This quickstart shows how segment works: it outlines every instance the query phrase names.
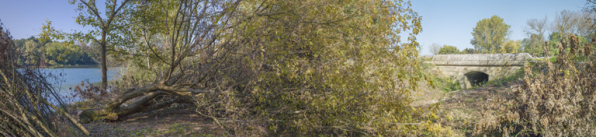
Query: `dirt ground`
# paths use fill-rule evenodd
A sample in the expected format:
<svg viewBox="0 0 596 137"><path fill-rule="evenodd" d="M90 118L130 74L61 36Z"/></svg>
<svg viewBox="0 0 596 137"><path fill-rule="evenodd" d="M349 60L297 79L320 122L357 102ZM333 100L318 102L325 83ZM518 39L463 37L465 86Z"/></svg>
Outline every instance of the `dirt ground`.
<svg viewBox="0 0 596 137"><path fill-rule="evenodd" d="M485 104L489 104L491 100L496 100L496 98L504 98L510 94L512 88L517 86L521 83L518 80L500 85L487 85L465 90L447 91L443 91L439 89L428 88L421 91L413 96L414 101L411 106L418 107L428 107L437 103L439 104L439 109L437 113L439 120L434 122L438 122L445 126L450 126L455 132L457 136L471 136L473 131L473 125L479 120L481 112Z"/></svg>
<svg viewBox="0 0 596 137"><path fill-rule="evenodd" d="M114 122L94 122L83 125L88 129L92 136L100 137L111 136L141 136L145 137L168 136L168 137L175 136L195 136L200 137L221 136L223 132L218 126L213 123L211 119L200 116L194 110L187 108L167 108L156 111L152 111L136 114L129 116L123 120Z"/></svg>

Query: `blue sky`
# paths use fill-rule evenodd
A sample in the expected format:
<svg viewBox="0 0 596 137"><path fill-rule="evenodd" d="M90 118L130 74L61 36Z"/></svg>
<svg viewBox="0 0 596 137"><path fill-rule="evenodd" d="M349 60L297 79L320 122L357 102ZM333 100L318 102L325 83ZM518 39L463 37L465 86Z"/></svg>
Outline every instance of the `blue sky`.
<svg viewBox="0 0 596 137"><path fill-rule="evenodd" d="M563 10L568 10L577 11L582 10L586 2L585 0L464 0L412 0L413 10L417 12L422 18L422 22L423 31L417 37L418 42L422 45L421 55L432 55L429 50L432 43L436 43L442 45L452 45L458 47L460 50L466 48L474 48L470 43L472 37L471 33L477 22L485 18L489 18L494 15L501 16L506 24L511 25L511 31L509 38L515 40L520 40L527 37L523 30L528 19L537 18L544 18L546 15L549 23L554 19L556 13Z"/></svg>
<svg viewBox="0 0 596 137"><path fill-rule="evenodd" d="M528 19L537 18L543 18L547 15L549 22L553 20L557 12L564 10L568 10L577 11L582 9L587 1L583 0L412 0L413 10L419 13L422 18L422 24L423 30L417 37L419 42L422 46L421 55L430 55L429 48L431 44L435 43L443 45L453 45L461 49L474 47L469 43L472 37L471 33L477 22L482 19L497 15L504 19L505 23L511 25L510 39L516 40L520 40L527 37L523 30ZM41 27L46 19L52 20L54 28L69 32L72 30L82 30L86 29L75 23L74 17L79 14L75 11L76 6L69 4L67 0L0 0L0 19L9 30L14 38L18 39L38 35L41 31Z"/></svg>
<svg viewBox="0 0 596 137"><path fill-rule="evenodd" d="M76 6L69 4L68 0L0 0L0 19L6 28L8 28L14 39L27 38L31 36L36 36L41 32L41 28L47 18L52 21L52 25L57 29L62 29L63 31L80 30L84 28L76 23L74 17L79 14L75 11Z"/></svg>

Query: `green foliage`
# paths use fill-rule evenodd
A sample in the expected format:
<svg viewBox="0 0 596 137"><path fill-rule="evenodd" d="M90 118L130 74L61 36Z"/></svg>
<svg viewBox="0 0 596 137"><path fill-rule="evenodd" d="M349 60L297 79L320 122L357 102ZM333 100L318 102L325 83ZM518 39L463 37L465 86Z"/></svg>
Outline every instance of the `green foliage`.
<svg viewBox="0 0 596 137"><path fill-rule="evenodd" d="M47 20L46 19L46 23L42 26L42 32L40 33L38 38L33 36L29 38L25 39L21 39L15 40L15 44L18 50L25 53L25 58L21 59L22 63L26 63L30 65L40 66L51 65L51 66L58 65L91 65L96 64L98 53L99 47L96 46L92 47L87 46L85 43L78 43L81 45L74 45L73 42L52 42L52 39L64 39L65 34L56 30L51 25L51 21Z"/></svg>
<svg viewBox="0 0 596 137"><path fill-rule="evenodd" d="M127 16L121 13L130 12L131 7L128 3L132 0L125 0L119 3L118 0L109 0L105 1L105 16L102 16L96 5L96 0L90 0L69 0L69 4L77 5L76 11L80 12L76 18L76 22L84 27L88 25L92 27L92 30L85 32L77 31L70 35L72 40L82 40L83 42L87 42L91 41L96 42L101 46L100 55L101 56L100 63L102 74L102 89L107 91L107 57L108 53L112 53L113 56L117 56L128 52L122 48L117 47L131 45L135 43L136 38L128 37L132 31L129 30L132 23L126 21Z"/></svg>
<svg viewBox="0 0 596 137"><path fill-rule="evenodd" d="M33 64L39 66L40 62L42 58L43 49L44 49L41 45L36 42L32 40L27 40L24 45L24 49L26 57L26 61L25 62L29 64Z"/></svg>
<svg viewBox="0 0 596 137"><path fill-rule="evenodd" d="M52 42L52 39L64 39L64 35L62 35L56 30L54 28L51 24L51 21L47 19L46 18L46 22L42 27L42 31L39 35L39 43L42 45L44 45L49 42Z"/></svg>
<svg viewBox="0 0 596 137"><path fill-rule="evenodd" d="M360 135L402 135L413 134L438 135L447 130L429 121L421 120L421 111L410 106L410 93L417 90L417 82L428 77L424 77L416 60L418 44L415 35L421 32L420 17L410 9L410 2L394 1L385 2L363 0L346 2L334 1L263 1L263 6L276 8L265 8L263 14L256 14L255 18L247 22L239 24L236 30L241 30L241 35L256 43L247 46L259 49L254 60L249 61L254 70L258 70L258 80L251 92L256 98L258 115L271 116L270 129L275 133L289 132L304 135L315 134ZM250 1L241 5L243 11L255 11L262 1ZM407 30L411 32L407 43L399 44L400 33ZM402 123L419 123L421 126L410 126Z"/></svg>
<svg viewBox="0 0 596 137"><path fill-rule="evenodd" d="M25 52L25 58L22 58L24 62L31 65L43 65L44 61L46 65L52 66L69 65L95 65L98 57L98 47L96 46L90 47L83 43L81 43L78 45L74 45L69 42L53 42L50 40L42 45L37 43L36 41L41 41L40 39L32 37L25 39L20 39L16 40L15 44L18 50Z"/></svg>
<svg viewBox="0 0 596 137"><path fill-rule="evenodd" d="M93 29L87 32L76 31L76 32L72 34L70 39L75 40L81 40L85 42L98 42L99 45L104 46L110 46L106 48L111 51L116 51L113 53L118 53L118 48L114 46L126 46L131 44L137 39L126 37L130 32L129 27L130 23L126 21L127 17L124 13L130 12L131 5L127 4L132 0L126 0L118 2L118 0L109 0L105 1L105 11L103 12L97 8L96 1L92 0L69 0L70 4L77 5L76 11L80 13L76 18L76 22L84 27L89 26L93 28Z"/></svg>
<svg viewBox="0 0 596 137"><path fill-rule="evenodd" d="M45 57L46 62L53 62L49 64L55 63L57 65L74 65L76 64L81 65L86 64L91 65L96 63L92 58L88 52L83 52L83 51L79 45L70 45L69 43L65 42L54 42L46 44Z"/></svg>
<svg viewBox="0 0 596 137"><path fill-rule="evenodd" d="M460 52L458 48L457 50L457 47L449 45L444 45L441 49L440 47L439 54L459 54Z"/></svg>
<svg viewBox="0 0 596 137"><path fill-rule="evenodd" d="M548 45L545 45L548 47L546 47L548 51L548 56L558 56L559 52L559 45L564 44L561 42L566 41L571 41L565 36L569 36L569 34L564 34L557 32L552 32L549 36L549 40L547 41ZM586 38L580 36L576 37L578 38L579 45L578 49L580 52L583 51L585 45L591 46ZM570 47L568 47L563 51L568 52L570 51Z"/></svg>
<svg viewBox="0 0 596 137"><path fill-rule="evenodd" d="M460 82L454 80L450 78L440 77L435 76L431 76L435 87L439 88L444 91L447 92L458 90L462 89L461 88Z"/></svg>
<svg viewBox="0 0 596 137"><path fill-rule="evenodd" d="M460 53L463 54L475 54L479 53L478 50L477 50L473 48L467 48L463 49Z"/></svg>
<svg viewBox="0 0 596 137"><path fill-rule="evenodd" d="M532 34L531 33L530 38L524 38L521 43L523 48L523 52L528 53L534 56L545 56L544 51L543 53L542 45L544 44L545 40L538 35L534 34Z"/></svg>
<svg viewBox="0 0 596 137"><path fill-rule="evenodd" d="M543 19L532 19L528 20L526 30L525 30L529 37L522 40L523 52L529 53L535 56L543 57L548 56L557 56L559 53L558 49L558 45L564 40L569 41L566 37L572 34L577 36L581 45L578 46L582 47L589 41L584 37L590 36L594 31L594 27L590 27L593 23L592 15L591 11L582 11L576 12L565 10L559 12L553 21L548 23L552 24L551 26L552 32L547 36L546 40L544 37L548 26L547 24L546 17ZM543 46L541 46L545 44L545 41L548 42L546 52L543 50Z"/></svg>
<svg viewBox="0 0 596 137"><path fill-rule="evenodd" d="M559 46L557 45L561 44L562 38L562 34L557 32L552 32L549 36L548 44L547 46L548 52L544 52L549 54L547 55L550 56L557 56L559 53L558 48Z"/></svg>
<svg viewBox="0 0 596 137"><path fill-rule="evenodd" d="M522 47L521 45L521 41L517 40L518 41L510 40L509 40L504 43L504 44L501 48L501 53L518 53Z"/></svg>
<svg viewBox="0 0 596 137"><path fill-rule="evenodd" d="M503 43L505 42L510 30L510 25L505 24L503 19L496 15L495 15L490 18L483 19L477 23L476 28L475 26L472 33L473 39L471 40L471 44L482 53L500 53Z"/></svg>
<svg viewBox="0 0 596 137"><path fill-rule="evenodd" d="M434 113L438 107L423 109L411 107L411 93L417 91L419 81L431 79L421 72L421 62L417 60L419 45L416 41L416 35L422 31L421 17L411 9L410 2L365 0L347 1L281 1L259 0L202 2L204 1L140 1L134 11L126 12L127 21L136 23L122 36L136 38L135 44L123 48L134 49L134 55L148 55L132 57L129 65L134 65L122 81L122 86L135 87L130 90L118 90L125 95L146 99L155 95L155 100L165 100L188 99L195 105L199 114L210 118L230 135L242 136L250 127L259 126L271 136L293 135L302 136L326 135L331 136L401 136L410 135L431 136L450 135L451 130L433 122L438 118ZM195 16L186 10L191 9L193 4L214 7L201 11L207 13ZM117 101L108 105L116 104L110 112L134 107L120 107ZM161 88L166 87L171 89L152 90L145 85ZM141 104L142 110L154 103L153 98L147 105ZM407 41L401 41L401 33L407 33ZM185 20L178 23L170 23L176 21ZM207 24L195 26L191 24Z"/></svg>

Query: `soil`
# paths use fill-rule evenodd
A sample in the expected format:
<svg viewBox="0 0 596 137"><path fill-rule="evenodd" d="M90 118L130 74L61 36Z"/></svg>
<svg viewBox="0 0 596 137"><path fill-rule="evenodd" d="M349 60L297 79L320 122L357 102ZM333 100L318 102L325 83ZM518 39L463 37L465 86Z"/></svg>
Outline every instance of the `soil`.
<svg viewBox="0 0 596 137"><path fill-rule="evenodd" d="M148 136L146 137L159 136L219 136L223 135L223 131L210 119L199 115L193 110L189 108L182 108L172 107L154 111L140 113L129 116L122 120L111 122L94 122L83 125L91 132L91 136L103 137L108 136Z"/></svg>
<svg viewBox="0 0 596 137"><path fill-rule="evenodd" d="M440 123L445 126L450 126L457 136L472 136L473 126L480 118L480 113L483 109L485 104L489 104L492 100L496 100L498 98L505 98L510 95L512 88L521 84L520 81L514 81L499 85L486 85L466 90L459 90L446 92L438 89L426 89L426 91L420 91L422 92L421 96L414 96L415 102L413 102L413 107L420 107L424 108L439 103L439 109L437 113L439 120L435 121Z"/></svg>

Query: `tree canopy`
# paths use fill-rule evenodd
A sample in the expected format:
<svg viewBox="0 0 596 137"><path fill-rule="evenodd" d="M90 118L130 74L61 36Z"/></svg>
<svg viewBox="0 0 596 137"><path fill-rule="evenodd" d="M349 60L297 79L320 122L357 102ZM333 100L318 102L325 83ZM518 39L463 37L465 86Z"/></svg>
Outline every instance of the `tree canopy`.
<svg viewBox="0 0 596 137"><path fill-rule="evenodd" d="M458 48L457 50L457 47L449 45L444 45L444 46L440 48L439 53L440 54L459 54L460 52Z"/></svg>
<svg viewBox="0 0 596 137"><path fill-rule="evenodd" d="M476 49L472 48L466 48L462 50L461 53L462 54L475 54L479 53Z"/></svg>
<svg viewBox="0 0 596 137"><path fill-rule="evenodd" d="M18 61L25 63L29 65L42 66L51 66L74 65L96 65L98 61L99 55L99 48L101 48L93 43L91 47L86 45L85 43L80 42L77 44L69 42L53 42L47 39L44 45L37 42L41 39L35 37L31 37L26 39L20 39L14 40L16 48L26 54Z"/></svg>
<svg viewBox="0 0 596 137"><path fill-rule="evenodd" d="M102 89L107 91L107 50L115 52L118 48L112 46L120 45L125 46L133 43L131 40L137 40L134 38L126 37L129 32L127 25L132 25L125 18L127 17L122 14L128 9L130 0L124 0L120 2L117 0L109 0L105 1L106 7L104 12L105 16L102 16L96 5L96 0L69 0L69 4L77 5L76 11L80 12L76 19L76 23L77 23L83 26L90 26L94 29L87 32L78 31L74 33L72 39L82 40L85 42L90 42L88 41L97 42L101 48L101 56L100 63L102 71Z"/></svg>
<svg viewBox="0 0 596 137"><path fill-rule="evenodd" d="M490 18L483 19L479 21L472 31L473 39L471 40L471 44L482 53L497 53L501 52L501 48L503 44L507 39L511 26L506 24L503 19L496 15L495 15Z"/></svg>
<svg viewBox="0 0 596 137"><path fill-rule="evenodd" d="M507 40L503 45L501 48L501 52L499 53L517 53L522 49L521 45L521 41L519 40Z"/></svg>

